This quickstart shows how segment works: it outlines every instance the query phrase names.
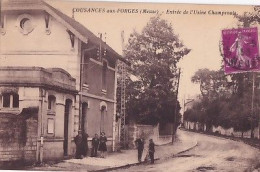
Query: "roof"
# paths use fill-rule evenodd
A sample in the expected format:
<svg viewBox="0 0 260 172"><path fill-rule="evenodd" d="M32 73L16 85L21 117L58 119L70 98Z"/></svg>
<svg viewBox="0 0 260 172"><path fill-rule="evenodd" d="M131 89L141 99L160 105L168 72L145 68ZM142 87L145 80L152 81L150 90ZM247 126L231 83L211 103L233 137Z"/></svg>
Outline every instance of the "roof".
<svg viewBox="0 0 260 172"><path fill-rule="evenodd" d="M89 30L79 22L63 13L49 4L42 0L5 0L2 5L2 11L15 10L44 10L61 23L83 42L87 44L89 42L90 42L95 45L99 46L100 44L109 52L113 54L115 58L116 58L124 62L129 65L131 64L108 45L104 42L102 41Z"/></svg>

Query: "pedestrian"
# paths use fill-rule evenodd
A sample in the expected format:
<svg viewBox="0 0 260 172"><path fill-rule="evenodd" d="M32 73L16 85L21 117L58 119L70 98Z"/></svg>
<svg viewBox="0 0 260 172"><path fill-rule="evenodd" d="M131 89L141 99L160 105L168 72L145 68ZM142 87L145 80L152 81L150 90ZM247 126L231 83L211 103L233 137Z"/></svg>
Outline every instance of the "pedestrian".
<svg viewBox="0 0 260 172"><path fill-rule="evenodd" d="M106 141L107 143L107 137L105 136L105 132L102 132L99 140L99 151L101 151L101 158L104 158L105 157L104 154L107 150Z"/></svg>
<svg viewBox="0 0 260 172"><path fill-rule="evenodd" d="M149 143L149 155L151 160L151 164L154 164L154 159L155 145L152 138L151 140L150 138Z"/></svg>
<svg viewBox="0 0 260 172"><path fill-rule="evenodd" d="M138 152L138 162L141 162L142 155L144 148L144 139L143 138L139 138L135 140L135 142Z"/></svg>
<svg viewBox="0 0 260 172"><path fill-rule="evenodd" d="M88 151L88 134L84 132L86 131L83 131L82 136L82 155L85 157L87 157Z"/></svg>
<svg viewBox="0 0 260 172"><path fill-rule="evenodd" d="M92 150L91 155L92 157L96 157L97 156L97 152L99 144L99 141L98 134L95 134L95 135L92 140Z"/></svg>
<svg viewBox="0 0 260 172"><path fill-rule="evenodd" d="M75 158L77 159L81 159L82 157L81 158L82 152L82 135L80 131L79 130L78 134L74 139L76 145L76 149Z"/></svg>

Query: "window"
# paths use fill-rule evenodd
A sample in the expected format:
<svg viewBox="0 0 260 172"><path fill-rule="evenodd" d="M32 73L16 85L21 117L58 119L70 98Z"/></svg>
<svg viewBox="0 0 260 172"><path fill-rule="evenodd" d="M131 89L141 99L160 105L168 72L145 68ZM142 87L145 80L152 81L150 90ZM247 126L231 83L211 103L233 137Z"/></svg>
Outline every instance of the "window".
<svg viewBox="0 0 260 172"><path fill-rule="evenodd" d="M32 21L31 23L30 19L26 18L24 18L20 21L20 25L21 29L28 30L30 30L32 26Z"/></svg>
<svg viewBox="0 0 260 172"><path fill-rule="evenodd" d="M32 16L27 14L23 14L19 16L18 16L16 25L22 34L27 35L33 31L35 27L35 25L34 25Z"/></svg>
<svg viewBox="0 0 260 172"><path fill-rule="evenodd" d="M4 94L3 97L3 107L7 108L10 107L10 94Z"/></svg>
<svg viewBox="0 0 260 172"><path fill-rule="evenodd" d="M103 133L105 129L104 128L105 120L106 106L102 106L101 109L101 113L100 126L100 134L102 131Z"/></svg>
<svg viewBox="0 0 260 172"><path fill-rule="evenodd" d="M48 119L47 120L47 132L48 136L50 136L54 137L55 127L55 117L56 101L56 97L53 95L48 95L47 114Z"/></svg>
<svg viewBox="0 0 260 172"><path fill-rule="evenodd" d="M85 101L83 104L82 102L82 117L81 124L82 122L81 126L82 124L82 130L85 131L86 131L86 128L85 127L87 123L87 111L88 105Z"/></svg>
<svg viewBox="0 0 260 172"><path fill-rule="evenodd" d="M48 110L52 111L53 113L55 110L56 99L55 96L51 95L49 96L48 97Z"/></svg>
<svg viewBox="0 0 260 172"><path fill-rule="evenodd" d="M17 94L13 94L13 106L14 108L18 108L19 106L19 95Z"/></svg>
<svg viewBox="0 0 260 172"><path fill-rule="evenodd" d="M103 61L102 77L102 90L106 90L107 89L106 87L106 83L107 77L106 79L107 75L106 77L107 73L107 70L108 66L107 61Z"/></svg>
<svg viewBox="0 0 260 172"><path fill-rule="evenodd" d="M89 54L85 54L87 55L84 57L84 64L82 65L83 67L83 86L86 85L84 86L88 86L88 68L89 64L88 66L90 60L89 59Z"/></svg>
<svg viewBox="0 0 260 172"><path fill-rule="evenodd" d="M5 35L6 31L5 30L5 24L6 20L5 22L6 18L5 15L1 15L0 18L1 18L0 23L0 33L3 35Z"/></svg>
<svg viewBox="0 0 260 172"><path fill-rule="evenodd" d="M19 95L14 93L4 93L2 97L3 107L6 108L19 108Z"/></svg>

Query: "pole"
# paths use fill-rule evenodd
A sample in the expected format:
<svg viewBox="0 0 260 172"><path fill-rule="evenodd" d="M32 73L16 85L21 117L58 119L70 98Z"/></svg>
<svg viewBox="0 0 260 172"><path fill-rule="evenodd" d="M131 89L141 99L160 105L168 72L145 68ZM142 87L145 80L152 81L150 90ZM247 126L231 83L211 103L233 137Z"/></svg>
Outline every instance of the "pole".
<svg viewBox="0 0 260 172"><path fill-rule="evenodd" d="M120 87L121 85L120 94L121 92L120 99L120 112L121 116L120 125L120 142L123 148L126 148L126 125L125 120L126 116L125 101L125 85L126 69L125 64L122 62L121 61L119 65L120 75L121 73L120 80ZM121 32L122 48L122 52L123 58L125 54L124 53L124 31Z"/></svg>
<svg viewBox="0 0 260 172"><path fill-rule="evenodd" d="M40 147L39 154L40 152L39 156L39 160L42 165L43 161L43 154L44 156L43 151L43 145L44 133L43 118L43 104L45 100L44 99L46 95L46 93L44 89L41 89L41 100L40 107L41 125L40 140Z"/></svg>
<svg viewBox="0 0 260 172"><path fill-rule="evenodd" d="M251 138L255 137L254 136L254 128L253 124L254 120L253 121L254 115L254 101L255 87L255 73L252 73L253 77L252 75L253 80L252 78L253 82L252 80L253 84L252 82L252 94L251 109Z"/></svg>
<svg viewBox="0 0 260 172"><path fill-rule="evenodd" d="M174 119L172 133L172 145L174 141L176 136L176 132L175 128L177 124L177 120L176 122L177 118L177 112L178 98L179 83L181 70L179 67L178 77L177 84L176 97L175 110L174 115Z"/></svg>
<svg viewBox="0 0 260 172"><path fill-rule="evenodd" d="M86 52L82 51L81 57L80 68L80 88L79 103L79 121L78 132L81 132L82 128L82 100L83 88L82 90L83 86L83 82L84 66L84 53Z"/></svg>

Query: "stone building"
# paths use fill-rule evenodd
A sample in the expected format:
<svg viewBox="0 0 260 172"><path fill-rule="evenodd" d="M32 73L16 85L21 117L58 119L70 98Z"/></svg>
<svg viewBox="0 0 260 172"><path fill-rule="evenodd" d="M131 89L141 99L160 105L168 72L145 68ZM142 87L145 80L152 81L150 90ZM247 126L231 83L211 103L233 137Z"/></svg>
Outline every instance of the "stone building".
<svg viewBox="0 0 260 172"><path fill-rule="evenodd" d="M99 38L81 24L45 2L40 0L10 0L5 1L1 4L0 47L0 162L25 160L28 161L38 161L56 159L61 159L65 157L74 155L75 151L75 147L74 138L77 134L79 130L83 130L89 134L89 140L93 137L95 133L105 132L108 139L108 149L112 151L115 146L116 134L115 130L116 98L116 67L119 59L126 62L121 56Z"/></svg>

